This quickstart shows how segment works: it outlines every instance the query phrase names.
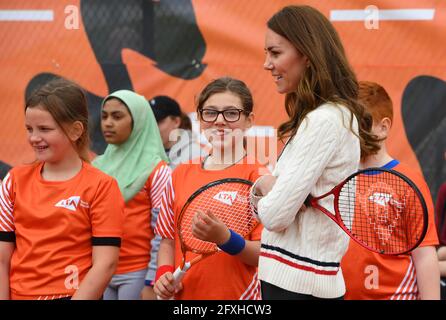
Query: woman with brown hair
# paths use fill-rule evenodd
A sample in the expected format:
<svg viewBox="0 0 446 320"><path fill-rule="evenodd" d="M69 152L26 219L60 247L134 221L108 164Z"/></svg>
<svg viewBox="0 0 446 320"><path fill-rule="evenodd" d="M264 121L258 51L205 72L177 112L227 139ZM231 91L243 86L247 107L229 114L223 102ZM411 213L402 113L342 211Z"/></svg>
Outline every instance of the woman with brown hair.
<svg viewBox="0 0 446 320"><path fill-rule="evenodd" d="M264 65L265 70L270 71L279 93L286 95L285 106L289 119L279 127L279 137L287 142L272 175L260 178L252 189L252 203L257 206L258 215L264 227L259 264L259 278L262 282L262 299L292 299L343 298L345 287L340 264L349 242L348 236L324 214L313 208L303 206L308 195L322 195L358 169L360 157L375 153L379 148L376 138L369 133L370 119L365 117L363 107L357 102L358 84L354 73L348 62L339 36L327 18L314 8L307 6L287 6L272 16L268 22L265 40L266 59ZM334 204L330 198L322 204L329 209Z"/></svg>

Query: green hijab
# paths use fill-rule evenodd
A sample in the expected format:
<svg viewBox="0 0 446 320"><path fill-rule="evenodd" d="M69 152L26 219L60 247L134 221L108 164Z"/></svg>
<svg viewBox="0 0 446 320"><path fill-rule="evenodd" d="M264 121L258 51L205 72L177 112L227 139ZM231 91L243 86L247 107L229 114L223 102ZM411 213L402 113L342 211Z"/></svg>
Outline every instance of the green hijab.
<svg viewBox="0 0 446 320"><path fill-rule="evenodd" d="M110 94L103 100L101 108L102 109L106 101L111 98L117 98L123 102L128 108L133 120L133 128L128 140L120 145L109 144L106 149L103 155L99 156L93 161L93 165L116 179L122 194L126 202L131 199L142 189L153 170L161 160L168 162L168 158L164 149L156 121L150 106L146 99L142 96L134 92L127 90L120 90Z"/></svg>

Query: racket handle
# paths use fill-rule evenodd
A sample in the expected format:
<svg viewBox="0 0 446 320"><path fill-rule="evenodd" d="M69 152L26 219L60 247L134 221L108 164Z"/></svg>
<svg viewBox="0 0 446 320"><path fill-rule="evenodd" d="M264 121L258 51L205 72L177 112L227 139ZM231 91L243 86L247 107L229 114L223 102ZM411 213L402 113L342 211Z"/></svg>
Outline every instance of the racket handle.
<svg viewBox="0 0 446 320"><path fill-rule="evenodd" d="M179 267L174 271L173 275L174 281L173 285L175 286L179 284L177 283L180 283L184 277L187 271L190 267L191 266L190 262L186 262L182 270L181 267ZM158 296L157 295L157 299L160 300L164 300L164 299ZM174 299L173 295L169 300L174 300Z"/></svg>
<svg viewBox="0 0 446 320"><path fill-rule="evenodd" d="M178 267L173 274L174 280L174 286L181 282L185 275L187 271L191 266L190 262L186 262L183 268Z"/></svg>

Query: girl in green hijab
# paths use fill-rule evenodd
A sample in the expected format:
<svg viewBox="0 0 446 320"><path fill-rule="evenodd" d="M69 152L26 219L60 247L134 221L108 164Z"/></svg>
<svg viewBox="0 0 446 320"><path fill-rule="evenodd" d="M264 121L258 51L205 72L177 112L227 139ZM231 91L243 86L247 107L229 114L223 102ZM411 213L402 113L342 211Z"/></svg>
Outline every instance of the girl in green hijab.
<svg viewBox="0 0 446 320"><path fill-rule="evenodd" d="M147 271L148 261L156 259L159 242L153 241L154 237L153 229L161 203L161 197L170 178L171 172L167 164L168 159L165 153L155 118L149 104L143 96L128 90L119 90L106 97L102 104L101 130L108 145L103 155L99 156L93 161L93 165L116 179L126 203L122 242L117 270L104 293L104 299L108 300L123 299L139 299ZM148 284L154 277L155 269L148 272ZM153 260L151 264L156 265Z"/></svg>

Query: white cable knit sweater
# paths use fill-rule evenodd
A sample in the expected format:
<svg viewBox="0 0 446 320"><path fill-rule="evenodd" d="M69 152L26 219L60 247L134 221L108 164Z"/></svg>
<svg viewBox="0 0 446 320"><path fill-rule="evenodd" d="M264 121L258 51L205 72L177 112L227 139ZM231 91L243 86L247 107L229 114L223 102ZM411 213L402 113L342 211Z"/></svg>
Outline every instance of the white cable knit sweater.
<svg viewBox="0 0 446 320"><path fill-rule="evenodd" d="M325 298L334 298L344 295L345 287L340 265L340 261L348 246L349 238L332 220L316 209L308 208L297 214L308 195L319 196L329 191L348 176L357 171L360 159L360 140L350 130L351 113L346 107L325 104L308 114L292 140L288 143L273 172L277 179L276 183L270 193L258 202L258 215L264 226L259 264L259 279L289 291ZM319 203L331 211L333 207L333 197ZM357 118L353 118L353 131L358 132Z"/></svg>

